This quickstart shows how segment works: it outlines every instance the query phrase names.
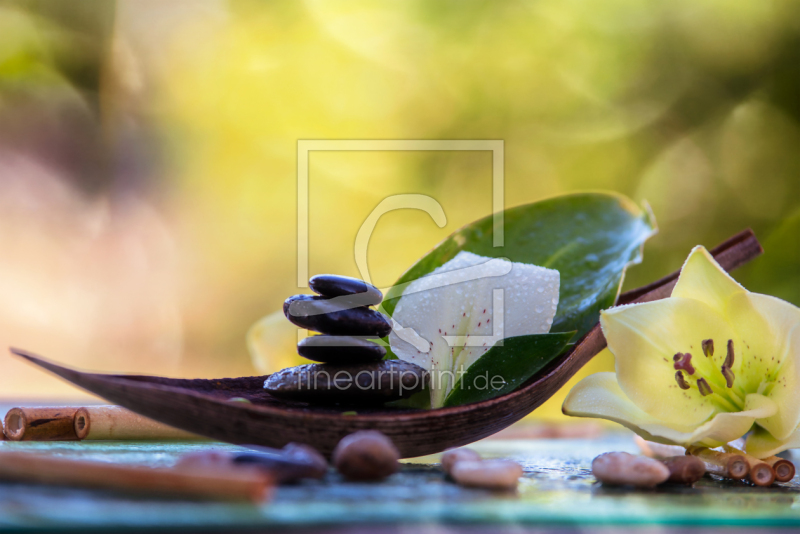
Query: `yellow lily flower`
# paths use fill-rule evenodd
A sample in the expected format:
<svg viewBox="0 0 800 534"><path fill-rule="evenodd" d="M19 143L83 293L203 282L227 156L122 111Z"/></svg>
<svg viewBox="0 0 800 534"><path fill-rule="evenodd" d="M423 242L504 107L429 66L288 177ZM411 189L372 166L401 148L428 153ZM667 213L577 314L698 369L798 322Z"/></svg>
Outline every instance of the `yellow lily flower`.
<svg viewBox="0 0 800 534"><path fill-rule="evenodd" d="M566 415L607 419L624 425L646 439L669 444L717 447L751 432L746 443L747 452L761 459L800 444L800 309L775 297L749 292L729 276L703 247L695 247L685 263L679 279L669 298L652 302L615 307L601 312L601 325L610 350L615 356L615 373L597 373L582 380L569 393L561 409Z"/></svg>

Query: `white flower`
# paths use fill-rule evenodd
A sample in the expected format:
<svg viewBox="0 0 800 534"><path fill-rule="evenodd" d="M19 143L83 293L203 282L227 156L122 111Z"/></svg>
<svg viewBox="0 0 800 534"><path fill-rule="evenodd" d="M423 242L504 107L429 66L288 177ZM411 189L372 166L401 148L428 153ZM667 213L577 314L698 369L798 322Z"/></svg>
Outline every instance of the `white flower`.
<svg viewBox="0 0 800 534"><path fill-rule="evenodd" d="M601 313L601 324L610 349L616 360L616 373L600 373L587 377L574 387L564 402L563 411L567 415L603 418L623 424L646 439L671 444L717 446L738 438L753 430L746 443L747 452L762 458L800 444L797 428L800 422L800 309L780 299L747 291L727 274L703 247L696 247L687 260L670 298L652 302L615 307Z"/></svg>

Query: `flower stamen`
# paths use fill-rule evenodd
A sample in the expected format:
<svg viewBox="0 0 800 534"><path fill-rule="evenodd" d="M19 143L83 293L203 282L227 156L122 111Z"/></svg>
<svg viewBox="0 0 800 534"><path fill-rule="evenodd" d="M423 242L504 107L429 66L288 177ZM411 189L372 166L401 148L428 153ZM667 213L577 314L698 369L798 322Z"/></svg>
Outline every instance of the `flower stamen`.
<svg viewBox="0 0 800 534"><path fill-rule="evenodd" d="M728 388L732 388L735 379L735 375L730 368L723 365L721 371L726 380L726 384Z"/></svg>
<svg viewBox="0 0 800 534"><path fill-rule="evenodd" d="M678 384L681 389L686 390L690 389L690 385L689 384L685 379L682 372L680 370L675 373L675 378Z"/></svg>
<svg viewBox="0 0 800 534"><path fill-rule="evenodd" d="M713 339L707 339L702 341L702 348L703 352L706 357L712 357L714 353L714 344Z"/></svg>
<svg viewBox="0 0 800 534"><path fill-rule="evenodd" d="M683 370L687 372L687 374L692 375L696 372L691 362L692 355L689 353L681 353L679 352L673 356L674 366L674 370Z"/></svg>
<svg viewBox="0 0 800 534"><path fill-rule="evenodd" d="M727 355L725 360L721 368L721 372L726 380L726 384L728 388L732 388L735 379L735 375L731 369L734 362L734 353L733 340L728 340L727 349Z"/></svg>
<svg viewBox="0 0 800 534"><path fill-rule="evenodd" d="M729 338L727 345L727 355L725 360L722 367L732 368L734 361L734 351L733 340Z"/></svg>
<svg viewBox="0 0 800 534"><path fill-rule="evenodd" d="M702 396L712 395L713 391L708 383L705 378L701 378L697 380L697 385L700 392Z"/></svg>

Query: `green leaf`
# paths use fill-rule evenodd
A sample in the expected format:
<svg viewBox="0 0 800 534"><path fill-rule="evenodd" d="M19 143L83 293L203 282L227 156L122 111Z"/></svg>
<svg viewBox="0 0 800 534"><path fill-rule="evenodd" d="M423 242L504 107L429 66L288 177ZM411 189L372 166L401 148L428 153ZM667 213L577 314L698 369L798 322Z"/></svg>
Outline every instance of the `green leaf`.
<svg viewBox="0 0 800 534"><path fill-rule="evenodd" d="M486 400L511 392L543 368L565 348L575 331L520 336L504 339L503 344L494 346L470 366L462 376L458 376L454 387L443 403L445 407L461 405Z"/></svg>
<svg viewBox="0 0 800 534"><path fill-rule="evenodd" d="M413 394L409 397L385 403L384 407L415 409L431 409L431 398L429 389L426 387L425 389Z"/></svg>
<svg viewBox="0 0 800 534"><path fill-rule="evenodd" d="M641 209L625 196L607 193L581 193L556 197L504 211L504 247L493 247L492 217L488 216L461 228L439 244L401 276L395 285L403 284L424 276L451 259L462 250L489 257L505 257L512 261L533 264L558 270L561 278L558 308L551 331L558 332L575 330L580 338L598 321L600 310L613 306L618 295L627 265L641 261L641 250L645 241L657 231L651 212ZM391 316L403 289L394 288L388 292L382 306Z"/></svg>

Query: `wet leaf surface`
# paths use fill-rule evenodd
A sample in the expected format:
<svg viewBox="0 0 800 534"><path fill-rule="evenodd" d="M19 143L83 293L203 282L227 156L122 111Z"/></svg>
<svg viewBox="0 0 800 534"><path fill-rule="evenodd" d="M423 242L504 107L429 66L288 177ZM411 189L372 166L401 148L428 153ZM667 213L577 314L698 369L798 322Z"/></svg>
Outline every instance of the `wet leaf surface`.
<svg viewBox="0 0 800 534"><path fill-rule="evenodd" d="M504 339L502 344L495 345L470 366L462 376L457 376L454 387L445 400L444 406L455 406L490 399L512 391L518 387L558 356L567 345L574 332L565 332L520 336Z"/></svg>
<svg viewBox="0 0 800 534"><path fill-rule="evenodd" d="M556 197L535 203L508 209L504 212L504 247L493 247L493 218L489 216L461 228L439 244L401 276L396 285L412 281L431 272L451 259L462 250L489 257L503 257L515 262L527 263L558 270L561 277L558 310L550 332L577 331L577 340L592 328L599 318L599 311L613 305L618 294L626 268L632 263L640 261L642 244L655 232L655 224L650 215L624 196L604 193L582 193ZM400 295L400 290L388 292L382 306L391 316Z"/></svg>

